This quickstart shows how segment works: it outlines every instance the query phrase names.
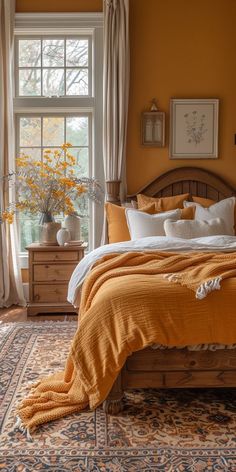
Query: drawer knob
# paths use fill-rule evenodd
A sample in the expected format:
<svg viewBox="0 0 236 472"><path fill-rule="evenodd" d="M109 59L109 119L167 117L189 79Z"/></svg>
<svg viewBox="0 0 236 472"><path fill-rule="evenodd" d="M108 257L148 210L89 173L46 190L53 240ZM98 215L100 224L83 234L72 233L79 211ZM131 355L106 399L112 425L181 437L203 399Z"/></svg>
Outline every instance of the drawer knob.
<svg viewBox="0 0 236 472"><path fill-rule="evenodd" d="M190 366L195 366L196 365L196 361L192 360L191 362L190 360Z"/></svg>
<svg viewBox="0 0 236 472"><path fill-rule="evenodd" d="M39 294L36 294L34 298L35 298L35 299L37 302L40 298Z"/></svg>

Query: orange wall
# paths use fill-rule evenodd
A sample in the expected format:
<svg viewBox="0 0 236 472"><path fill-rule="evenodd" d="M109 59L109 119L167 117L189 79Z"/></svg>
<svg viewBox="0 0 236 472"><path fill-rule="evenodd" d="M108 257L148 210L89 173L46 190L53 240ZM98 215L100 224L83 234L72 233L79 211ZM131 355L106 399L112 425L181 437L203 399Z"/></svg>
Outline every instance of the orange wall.
<svg viewBox="0 0 236 472"><path fill-rule="evenodd" d="M127 157L127 169L128 189L129 193L133 193L146 183L171 168L185 165L200 166L216 172L236 186L236 147L234 143L234 134L236 130L236 30L235 26L236 10L236 0L152 0L130 0L131 70L131 79L128 130ZM190 160L172 160L168 159L169 101L171 97L178 98L220 98L219 159L213 160L198 159ZM158 99L160 108L167 113L167 142L165 148L143 148L140 144L140 114L154 96Z"/></svg>
<svg viewBox="0 0 236 472"><path fill-rule="evenodd" d="M215 171L236 186L236 147L233 142L236 129L236 32L235 24L236 12L236 0L130 0L131 79L127 147L127 168L128 192L132 193L159 174L173 167L186 165L199 166ZM170 160L168 156L169 103L170 97L181 98L220 98L219 159L213 160ZM143 148L140 144L140 114L154 96L158 99L160 108L166 112L166 148ZM17 11L102 11L102 0L17 0Z"/></svg>
<svg viewBox="0 0 236 472"><path fill-rule="evenodd" d="M102 0L16 0L16 11L19 12L73 12L73 11L77 12L81 12L102 11L102 7L103 3Z"/></svg>

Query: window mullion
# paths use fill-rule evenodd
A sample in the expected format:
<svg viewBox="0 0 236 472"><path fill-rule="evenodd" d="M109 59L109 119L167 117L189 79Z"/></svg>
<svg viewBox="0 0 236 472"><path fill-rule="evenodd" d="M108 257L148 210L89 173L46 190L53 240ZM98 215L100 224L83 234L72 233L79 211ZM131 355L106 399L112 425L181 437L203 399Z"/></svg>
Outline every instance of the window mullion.
<svg viewBox="0 0 236 472"><path fill-rule="evenodd" d="M41 62L40 60L41 68L41 97L43 97L43 39L41 36Z"/></svg>
<svg viewBox="0 0 236 472"><path fill-rule="evenodd" d="M43 163L43 116L41 116L41 160Z"/></svg>
<svg viewBox="0 0 236 472"><path fill-rule="evenodd" d="M66 96L67 86L66 70L66 53L67 55L66 46L66 37L64 37L64 96Z"/></svg>

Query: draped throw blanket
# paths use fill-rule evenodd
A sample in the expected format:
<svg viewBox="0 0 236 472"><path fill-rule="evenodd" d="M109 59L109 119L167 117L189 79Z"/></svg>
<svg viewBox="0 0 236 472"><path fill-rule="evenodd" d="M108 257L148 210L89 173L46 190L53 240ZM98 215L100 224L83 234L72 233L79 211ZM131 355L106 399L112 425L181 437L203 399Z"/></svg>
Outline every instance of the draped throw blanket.
<svg viewBox="0 0 236 472"><path fill-rule="evenodd" d="M236 276L236 253L219 254L205 253L187 253L177 254L161 252L129 252L122 254L109 254L100 259L94 266L83 285L80 312L80 325L74 337L64 372L57 373L40 381L33 389L29 398L24 399L18 410L19 418L18 425L29 431L38 425L84 409L88 406L92 409L96 408L107 396L120 370L131 353L157 343L168 346L192 345L202 343L218 343L231 344L236 341L236 319L234 311L236 300L236 284L232 278L229 283L235 283L234 289L225 281L226 297L223 290L210 294L203 300L196 300L195 293L201 285L218 277L222 280L231 278ZM171 284L163 277L169 274L177 274L176 284Z"/></svg>
<svg viewBox="0 0 236 472"><path fill-rule="evenodd" d="M9 173L14 167L14 158L15 154L14 141L13 92L12 73L13 57L15 0L0 0L0 177ZM17 242L16 222L9 226L3 222L0 226L0 307L16 304L24 305L25 303L19 266ZM2 210L8 205L10 196L5 190L0 179L0 209Z"/></svg>

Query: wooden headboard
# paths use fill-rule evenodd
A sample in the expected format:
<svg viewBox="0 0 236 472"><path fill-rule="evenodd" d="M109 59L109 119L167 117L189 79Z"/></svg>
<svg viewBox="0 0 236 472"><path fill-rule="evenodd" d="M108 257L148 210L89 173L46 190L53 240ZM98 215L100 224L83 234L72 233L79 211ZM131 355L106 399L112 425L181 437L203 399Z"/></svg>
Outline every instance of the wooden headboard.
<svg viewBox="0 0 236 472"><path fill-rule="evenodd" d="M167 197L185 193L189 193L192 195L207 198L218 201L236 194L236 190L224 180L216 174L200 168L192 167L179 167L171 170L161 175L147 185L142 188L135 194L128 196L128 200L135 199L138 193L143 193L149 196L156 197Z"/></svg>

